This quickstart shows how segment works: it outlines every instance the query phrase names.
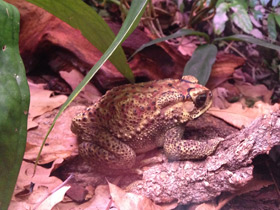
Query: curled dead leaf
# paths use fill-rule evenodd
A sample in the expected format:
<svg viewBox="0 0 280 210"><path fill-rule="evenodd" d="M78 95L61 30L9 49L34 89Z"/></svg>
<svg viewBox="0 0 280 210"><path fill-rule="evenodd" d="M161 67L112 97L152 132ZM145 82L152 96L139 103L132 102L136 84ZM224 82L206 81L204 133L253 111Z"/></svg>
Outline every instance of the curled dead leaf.
<svg viewBox="0 0 280 210"><path fill-rule="evenodd" d="M244 64L245 60L243 58L230 54L219 54L217 57L216 61L213 65L210 77L208 81L206 86L211 89L213 89L230 78L234 72L236 68Z"/></svg>
<svg viewBox="0 0 280 210"><path fill-rule="evenodd" d="M176 207L177 206L176 202L174 205L174 203L169 206L165 206L163 207L156 204L154 202L147 198L141 195L133 194L135 193L126 192L117 186L108 182L110 191L110 193L115 204L119 210L147 210L145 209L154 210L163 210L172 209Z"/></svg>
<svg viewBox="0 0 280 210"><path fill-rule="evenodd" d="M279 104L274 104L273 106L263 102L260 101L255 103L254 107L251 108L245 107L239 102L234 103L230 105L227 109L220 109L215 107L211 107L208 111L208 112L216 117L223 119L223 120L232 125L240 129L245 126L248 126L255 119L265 114L267 114L279 110Z"/></svg>
<svg viewBox="0 0 280 210"><path fill-rule="evenodd" d="M74 90L84 78L84 75L77 71L78 70L73 69L71 72L61 71L59 72L61 77L71 86L72 90ZM88 83L79 94L82 97L91 102L94 102L98 100L101 96L102 95L95 86L90 83Z"/></svg>
<svg viewBox="0 0 280 210"><path fill-rule="evenodd" d="M28 81L30 92L30 103L28 119L28 129L38 126L37 125L36 123L32 122L34 118L39 116L56 108L60 106L67 100L67 96L62 95L56 96L52 96L53 92L54 91L44 90L43 86L45 85L41 84L36 84L29 82Z"/></svg>

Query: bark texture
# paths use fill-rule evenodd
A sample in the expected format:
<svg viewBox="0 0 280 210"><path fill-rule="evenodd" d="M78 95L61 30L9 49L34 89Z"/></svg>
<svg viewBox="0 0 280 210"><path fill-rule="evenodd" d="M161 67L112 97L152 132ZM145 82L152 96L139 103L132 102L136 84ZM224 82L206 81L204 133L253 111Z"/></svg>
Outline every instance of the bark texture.
<svg viewBox="0 0 280 210"><path fill-rule="evenodd" d="M215 198L224 192L237 193L249 186L254 179L253 169L254 169L253 161L258 155L268 154L274 146L280 144L280 111L257 119L249 126L234 134L228 136L220 144L215 153L204 160L200 161L191 161L169 162L154 166L145 171L143 177L143 181L132 188L133 192L142 194L150 198L159 203L165 203L177 200L179 204L189 204L206 202Z"/></svg>

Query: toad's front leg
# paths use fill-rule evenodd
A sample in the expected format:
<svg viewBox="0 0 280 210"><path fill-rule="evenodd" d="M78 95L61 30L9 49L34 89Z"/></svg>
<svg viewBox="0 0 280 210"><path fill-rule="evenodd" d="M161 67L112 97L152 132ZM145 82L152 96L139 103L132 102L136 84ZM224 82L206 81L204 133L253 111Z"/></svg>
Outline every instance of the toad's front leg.
<svg viewBox="0 0 280 210"><path fill-rule="evenodd" d="M186 140L182 140L183 132L184 134L185 125L180 125L178 126L170 129L165 133L164 150L165 153L169 160L179 160L198 159L202 159L212 154L216 149L218 145L222 140L222 138L214 139L212 139L208 141Z"/></svg>

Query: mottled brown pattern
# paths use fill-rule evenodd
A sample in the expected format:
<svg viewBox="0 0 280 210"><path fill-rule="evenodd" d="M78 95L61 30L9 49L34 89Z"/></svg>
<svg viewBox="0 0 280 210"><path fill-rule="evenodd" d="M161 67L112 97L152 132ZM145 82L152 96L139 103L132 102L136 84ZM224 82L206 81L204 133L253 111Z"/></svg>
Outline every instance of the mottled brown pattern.
<svg viewBox="0 0 280 210"><path fill-rule="evenodd" d="M204 86L197 84L196 78L189 76L185 76L181 79L168 79L136 84L128 84L114 88L107 92L99 101L85 110L74 118L70 129L78 136L80 142L79 151L82 156L106 168L117 169L123 169L130 168L134 165L136 154L143 153L158 147L164 147L165 153L169 159L197 159L202 158L212 153L216 148L218 143L210 144L186 140L181 140L185 125L189 121L199 116L208 109L211 104L211 92Z"/></svg>

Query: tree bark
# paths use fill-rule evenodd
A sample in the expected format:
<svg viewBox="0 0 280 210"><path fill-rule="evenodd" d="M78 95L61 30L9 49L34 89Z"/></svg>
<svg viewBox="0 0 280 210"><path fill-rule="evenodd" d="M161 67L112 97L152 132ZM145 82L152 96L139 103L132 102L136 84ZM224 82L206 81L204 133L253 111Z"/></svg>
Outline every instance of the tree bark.
<svg viewBox="0 0 280 210"><path fill-rule="evenodd" d="M181 161L169 162L153 166L144 172L143 177L143 181L132 187L133 192L144 195L159 203L168 203L177 200L179 204L192 204L206 202L212 200L225 192L240 194L240 192L245 190L255 179L254 166L253 161L258 156L263 154L267 156L274 146L280 144L280 111L258 118L248 127L226 137L220 144L214 154L201 161Z"/></svg>

